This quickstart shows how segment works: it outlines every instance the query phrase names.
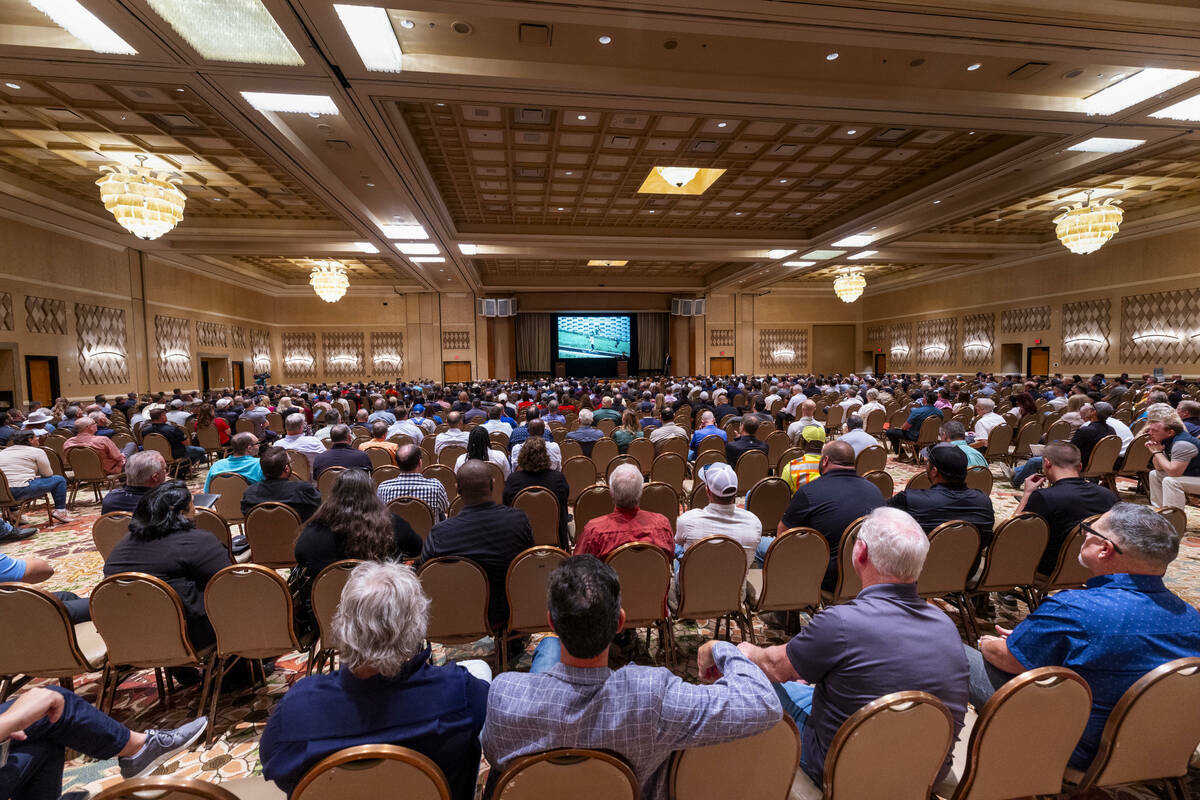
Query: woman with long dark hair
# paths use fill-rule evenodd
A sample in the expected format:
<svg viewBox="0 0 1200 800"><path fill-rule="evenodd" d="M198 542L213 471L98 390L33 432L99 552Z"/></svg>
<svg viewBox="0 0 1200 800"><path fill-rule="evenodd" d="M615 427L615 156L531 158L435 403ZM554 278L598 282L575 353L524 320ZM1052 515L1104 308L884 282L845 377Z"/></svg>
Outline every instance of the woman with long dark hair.
<svg viewBox="0 0 1200 800"><path fill-rule="evenodd" d="M512 471L507 458L503 452L492 449L489 432L484 427L480 426L471 430L468 437L467 452L459 456L454 466L454 471L457 472L466 461L472 459L486 461L496 464L500 468L505 480Z"/></svg>
<svg viewBox="0 0 1200 800"><path fill-rule="evenodd" d="M1037 414L1037 409L1036 404L1032 396L1029 392L1014 393L1010 398L1012 405L1012 410L1017 416L1019 420L1027 414Z"/></svg>
<svg viewBox="0 0 1200 800"><path fill-rule="evenodd" d="M408 522L388 510L376 493L369 474L361 470L347 469L340 474L329 494L306 524L298 538L295 550L298 565L304 568L310 578L314 578L328 565L342 559L383 560L418 556L422 548L422 541Z"/></svg>
<svg viewBox="0 0 1200 800"><path fill-rule="evenodd" d="M216 428L218 435L218 440L221 445L228 444L230 437L230 425L224 418L216 416L213 405L206 401L198 409L195 422L195 432L210 425Z"/></svg>

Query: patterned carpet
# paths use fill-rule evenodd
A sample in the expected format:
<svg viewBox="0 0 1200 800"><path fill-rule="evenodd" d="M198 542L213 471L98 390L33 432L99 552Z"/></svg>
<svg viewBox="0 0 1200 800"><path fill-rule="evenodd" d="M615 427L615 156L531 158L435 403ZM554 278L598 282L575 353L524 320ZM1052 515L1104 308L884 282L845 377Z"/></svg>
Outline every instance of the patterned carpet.
<svg viewBox="0 0 1200 800"><path fill-rule="evenodd" d="M306 656L300 653L279 659L264 686L222 696L216 722L217 738L211 747L200 745L176 760L163 765L158 772L219 782L262 773L258 757L258 739L275 701L305 672ZM43 588L73 591L84 597L102 576L102 560L91 543L90 528L100 509L93 502L79 504L76 521L42 529L37 536L24 542L0 545L0 550L14 556L38 556L52 562L56 574ZM174 727L192 718L197 689L177 690L175 706L170 709L159 703L152 671L133 675L118 690L113 715L134 729ZM1200 508L1188 508L1188 532L1179 556L1167 574L1167 584L1190 603L1200 607ZM120 780L115 760L95 761L80 756L67 763L63 791L81 790L95 792ZM702 642L713 635L711 620L701 626L687 622L674 627L680 655L676 663L682 678L696 680L695 651ZM991 494L999 520L1010 516L1019 503L1020 492L1007 487L999 468L993 467L996 485ZM433 647L435 663L473 657L489 658L492 651L490 639L462 648ZM1129 800L1167 796L1160 786L1137 786L1125 790L1088 792L1087 797ZM644 633L639 645L613 658L613 666L632 660L640 664L663 663L657 636L650 654L646 651ZM754 620L759 642L781 643L787 640L784 631ZM898 491L919 468L903 463L888 464ZM98 691L100 673L79 677L76 690L93 701ZM1122 482L1122 500L1146 503L1146 497L1132 493L1132 482ZM514 668L526 670L539 637L535 637ZM1200 797L1200 774L1193 772L1189 796ZM486 780L487 764L482 763L479 786ZM198 491L204 473L191 481ZM1009 627L1018 617L999 620ZM993 620L980 621L988 626Z"/></svg>

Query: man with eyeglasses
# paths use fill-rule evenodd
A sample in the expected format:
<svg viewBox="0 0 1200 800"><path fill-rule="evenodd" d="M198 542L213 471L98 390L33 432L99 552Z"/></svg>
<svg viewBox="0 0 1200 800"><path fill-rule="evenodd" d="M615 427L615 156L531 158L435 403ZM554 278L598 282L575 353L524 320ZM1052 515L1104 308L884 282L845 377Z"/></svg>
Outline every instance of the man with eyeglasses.
<svg viewBox="0 0 1200 800"><path fill-rule="evenodd" d="M264 475L258 459L259 440L253 433L243 432L233 436L230 441L232 452L230 456L216 461L210 469L205 480L204 491L208 493L213 476L228 473L240 474L252 484L264 480Z"/></svg>
<svg viewBox="0 0 1200 800"><path fill-rule="evenodd" d="M1200 653L1200 613L1165 587L1162 575L1178 554L1180 535L1167 519L1147 506L1119 502L1092 524L1081 523L1086 534L1078 560L1093 573L1084 590L1066 590L1049 597L1011 632L997 626L998 636L981 636L979 650L966 646L971 675L971 702L978 708L1011 677L1026 670L1046 666L1067 666L1086 680L1092 691L1093 705L1087 726L1071 757L1069 766L1085 771L1096 753L1108 715L1125 691L1144 674L1166 662Z"/></svg>

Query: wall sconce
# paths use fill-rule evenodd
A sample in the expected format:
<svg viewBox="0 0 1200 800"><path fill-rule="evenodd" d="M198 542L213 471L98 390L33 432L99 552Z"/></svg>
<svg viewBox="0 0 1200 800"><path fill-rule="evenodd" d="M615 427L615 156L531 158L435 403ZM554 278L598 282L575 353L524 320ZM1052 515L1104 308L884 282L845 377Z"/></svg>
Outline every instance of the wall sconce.
<svg viewBox="0 0 1200 800"><path fill-rule="evenodd" d="M1104 345L1104 340L1099 338L1082 336L1084 337L1077 337L1063 341L1067 345L1082 343L1085 344Z"/></svg>

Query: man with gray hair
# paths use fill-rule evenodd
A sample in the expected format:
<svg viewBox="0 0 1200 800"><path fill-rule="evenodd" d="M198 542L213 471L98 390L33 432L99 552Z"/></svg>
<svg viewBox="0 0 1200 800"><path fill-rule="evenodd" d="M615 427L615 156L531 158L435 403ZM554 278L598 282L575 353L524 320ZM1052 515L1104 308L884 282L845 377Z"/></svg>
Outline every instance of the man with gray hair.
<svg viewBox="0 0 1200 800"><path fill-rule="evenodd" d="M590 520L577 537L574 554L591 554L602 559L618 547L629 542L646 542L662 548L670 559L674 557L674 534L666 517L658 513L640 509L639 504L644 484L640 468L631 464L624 464L614 469L609 478L609 487L615 508L612 513Z"/></svg>
<svg viewBox="0 0 1200 800"><path fill-rule="evenodd" d="M326 447L320 439L304 433L306 422L305 416L301 411L288 415L284 421L286 436L276 442L279 447L300 452L308 459L311 471L316 457L326 451Z"/></svg>
<svg viewBox="0 0 1200 800"><path fill-rule="evenodd" d="M1093 524L1082 523L1086 535L1078 559L1093 575L1082 590L1066 590L1050 596L1011 631L996 626L998 636L981 636L978 650L966 647L971 673L970 698L977 708L1014 675L1042 666L1064 666L1078 673L1091 688L1093 704L1090 719L1068 763L1075 769L1086 770L1095 755L1109 714L1127 689L1144 674L1166 662L1200 653L1200 613L1165 587L1162 576L1178 554L1180 535L1168 520L1147 506L1118 502Z"/></svg>
<svg viewBox="0 0 1200 800"><path fill-rule="evenodd" d="M408 747L431 759L446 777L452 800L473 800L481 752L479 737L484 721L491 673L483 662L471 661L432 666L430 647L425 641L430 603L412 569L397 562L367 562L357 565L348 578L332 623L332 637L340 653L341 667L337 674L315 674L296 682L281 699L268 720L259 746L265 777L290 795L310 767L337 751L358 745L384 744Z"/></svg>
<svg viewBox="0 0 1200 800"><path fill-rule="evenodd" d="M157 451L143 450L132 455L126 460L125 469L126 480L124 485L110 491L104 496L102 504L102 514L117 511L133 512L146 493L167 480L167 468L164 459Z"/></svg>
<svg viewBox="0 0 1200 800"><path fill-rule="evenodd" d="M929 549L929 541L918 523L902 510L884 507L873 510L862 523L854 546L852 562L863 588L854 600L822 609L788 644L763 648L744 642L738 646L774 683L785 712L794 717L802 734L801 769L821 786L826 754L841 724L857 710L885 694L906 690L926 691L941 700L952 713L956 733L962 728L968 696L968 665L956 627L949 617L917 596L916 584ZM941 774L948 772L952 757L948 755Z"/></svg>
<svg viewBox="0 0 1200 800"><path fill-rule="evenodd" d="M986 447L988 437L992 429L1005 422L1004 418L995 412L995 401L986 397L977 398L975 405L977 416L971 441L972 446L981 447Z"/></svg>

